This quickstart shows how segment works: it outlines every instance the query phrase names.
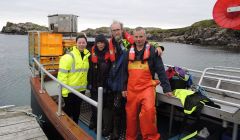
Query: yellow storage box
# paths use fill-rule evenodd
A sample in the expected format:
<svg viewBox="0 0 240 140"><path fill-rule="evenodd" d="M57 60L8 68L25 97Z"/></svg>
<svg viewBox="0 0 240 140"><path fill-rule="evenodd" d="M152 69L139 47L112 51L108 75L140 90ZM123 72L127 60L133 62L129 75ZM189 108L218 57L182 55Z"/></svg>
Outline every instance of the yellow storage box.
<svg viewBox="0 0 240 140"><path fill-rule="evenodd" d="M62 44L63 44L63 48L68 48L76 45L75 39L63 39Z"/></svg>
<svg viewBox="0 0 240 140"><path fill-rule="evenodd" d="M61 56L51 56L47 57L40 57L40 62L44 67L45 69L50 70L55 70L59 68L59 61Z"/></svg>
<svg viewBox="0 0 240 140"><path fill-rule="evenodd" d="M45 32L34 33L34 50L35 54L42 56L58 56L63 54L62 38L62 34L51 33Z"/></svg>

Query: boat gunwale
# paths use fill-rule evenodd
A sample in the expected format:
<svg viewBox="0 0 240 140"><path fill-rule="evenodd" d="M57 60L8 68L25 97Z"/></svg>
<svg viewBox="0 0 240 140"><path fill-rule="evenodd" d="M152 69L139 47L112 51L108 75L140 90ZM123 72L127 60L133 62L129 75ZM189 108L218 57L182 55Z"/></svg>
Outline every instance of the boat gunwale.
<svg viewBox="0 0 240 140"><path fill-rule="evenodd" d="M94 139L90 136L81 128L67 115L63 112L64 115L58 116L56 112L57 112L58 107L57 105L45 90L45 93L40 93L40 89L41 89L40 85L41 85L39 77L31 77L30 79L31 87L33 91L32 95L33 94L34 94L37 101L47 117L64 139L75 140L79 139L84 140L92 140Z"/></svg>

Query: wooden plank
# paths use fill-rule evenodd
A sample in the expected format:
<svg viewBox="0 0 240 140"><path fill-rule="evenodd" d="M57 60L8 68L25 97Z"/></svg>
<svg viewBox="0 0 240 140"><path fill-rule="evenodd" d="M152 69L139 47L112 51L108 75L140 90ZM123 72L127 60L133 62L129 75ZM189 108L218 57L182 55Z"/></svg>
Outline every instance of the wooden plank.
<svg viewBox="0 0 240 140"><path fill-rule="evenodd" d="M31 139L38 140L36 139L43 140L47 140L47 138L41 129L42 128L33 128L35 129L30 129L18 132L5 135L0 136L0 139L3 140L12 140L16 139L23 140Z"/></svg>
<svg viewBox="0 0 240 140"><path fill-rule="evenodd" d="M49 139L45 136L42 136L40 137L28 139L31 140L47 140Z"/></svg>
<svg viewBox="0 0 240 140"><path fill-rule="evenodd" d="M26 114L23 112L31 112L31 107L29 106L21 106L19 107L13 107L5 109L0 109L0 119L9 118L9 117L13 117L21 115L22 115Z"/></svg>
<svg viewBox="0 0 240 140"><path fill-rule="evenodd" d="M37 122L36 118L31 116L26 115L26 113L31 113L31 107L29 106L22 106L20 107L14 107L2 109L0 109L0 140L6 140L19 139L23 140L28 139L43 139L47 140L47 138L41 128Z"/></svg>
<svg viewBox="0 0 240 140"><path fill-rule="evenodd" d="M12 117L4 119L0 119L0 127L11 125L16 124L27 122L37 120L33 117L32 117L24 115L19 115L21 116Z"/></svg>
<svg viewBox="0 0 240 140"><path fill-rule="evenodd" d="M3 135L7 135L7 134L19 132L31 129L38 128L39 126L39 124L35 121L28 121L30 122L25 122L13 125L6 126L4 127L0 127L0 136Z"/></svg>

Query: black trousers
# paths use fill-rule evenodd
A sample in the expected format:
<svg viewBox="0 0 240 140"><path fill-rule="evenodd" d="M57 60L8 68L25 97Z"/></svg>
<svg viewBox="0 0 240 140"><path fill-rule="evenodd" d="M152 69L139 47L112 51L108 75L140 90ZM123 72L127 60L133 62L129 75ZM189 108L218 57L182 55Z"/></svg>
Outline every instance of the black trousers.
<svg viewBox="0 0 240 140"><path fill-rule="evenodd" d="M113 108L113 123L114 127L117 127L118 131L122 128L125 130L126 124L126 113L125 109L126 99L122 97L122 93L120 92L113 92L112 94L114 95Z"/></svg>
<svg viewBox="0 0 240 140"><path fill-rule="evenodd" d="M64 112L70 117L71 117L76 124L78 124L79 117L80 113L80 109L82 101L82 99L76 95L72 93L70 93L69 92L68 97L63 97L65 104L65 106L63 108ZM85 91L81 91L82 94L85 94Z"/></svg>
<svg viewBox="0 0 240 140"><path fill-rule="evenodd" d="M113 107L113 102L114 98L113 100L114 97L112 93L104 92L103 95L103 119L102 117L103 121L103 127L106 128L112 129L109 127L111 127L110 125L112 122L111 123L113 111L112 109ZM90 107L92 107L92 111L91 122L94 123L95 126L97 122L97 108L93 106ZM92 90L91 93L91 99L95 100L96 102L98 99L98 94L96 90Z"/></svg>

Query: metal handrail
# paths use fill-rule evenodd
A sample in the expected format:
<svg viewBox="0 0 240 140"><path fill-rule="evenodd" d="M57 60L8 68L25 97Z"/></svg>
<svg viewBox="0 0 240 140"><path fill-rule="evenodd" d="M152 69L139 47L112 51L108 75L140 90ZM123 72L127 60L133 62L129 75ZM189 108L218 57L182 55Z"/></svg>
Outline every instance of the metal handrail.
<svg viewBox="0 0 240 140"><path fill-rule="evenodd" d="M228 75L220 74L216 73L206 72L206 74L214 76L218 76L230 78L236 79L240 79L240 77L236 76ZM181 67L184 69L190 72L199 73L197 74L202 74L203 72L204 71L190 69L185 67ZM217 67L213 67L215 68L230 69L240 70L240 68L230 67L216 66ZM173 65L163 64L167 67L175 67ZM238 71L237 72L238 74Z"/></svg>
<svg viewBox="0 0 240 140"><path fill-rule="evenodd" d="M219 89L219 87L222 81L232 82L236 83L240 83L240 81L239 80L225 79L228 78L240 79L240 77L236 76L227 75L215 73L207 72L207 71L211 70L224 71L229 72L240 73L239 68L229 67L218 66L211 68L207 68L202 71L190 69L183 67L181 68L188 70L189 72L193 72L197 73L202 74L199 81L198 85L199 85L204 88L209 89L210 89L222 92L238 95L240 94L239 92L231 91L229 90ZM201 84L203 80L203 78L207 78L219 80L217 86L216 84L216 88L211 87L203 86ZM216 102L227 104L231 106L234 106L240 108L240 105L225 101L221 101L217 99L213 98L210 99ZM173 65L163 64L167 67L174 67ZM211 77L214 76L226 77L225 78L213 77ZM213 75L211 76L207 76L205 75L207 75Z"/></svg>
<svg viewBox="0 0 240 140"><path fill-rule="evenodd" d="M240 68L235 67L231 67L219 66L214 66L214 68L218 68L227 69L232 69L239 70L240 72Z"/></svg>
<svg viewBox="0 0 240 140"><path fill-rule="evenodd" d="M206 76L202 76L205 78L214 79L228 82L239 83L240 85L240 81L239 80L235 80L223 78L218 77Z"/></svg>
<svg viewBox="0 0 240 140"><path fill-rule="evenodd" d="M101 87L98 88L98 102L95 101L85 95L81 94L76 90L69 86L63 83L56 78L50 73L45 69L44 68L42 64L40 64L36 58L33 58L33 61L37 64L40 69L41 75L41 89L40 93L44 93L43 87L44 81L44 77L43 79L44 73L50 77L53 80L59 84L58 101L58 108L57 115L60 116L62 115L62 107L61 109L62 101L61 99L62 95L62 87L66 88L67 89L85 101L96 107L98 111L97 114L97 140L101 140L102 122L102 115L103 97L103 88ZM35 71L35 65L33 65L33 71ZM33 72L33 76L35 77L35 72Z"/></svg>
<svg viewBox="0 0 240 140"><path fill-rule="evenodd" d="M237 95L238 97L240 93L240 92L238 92L227 90L221 89L219 88L222 81L226 81L230 82L239 83L240 79L239 81L240 77L231 75L227 75L216 73L206 72L209 70L225 71L235 73L240 73L240 68L228 67L216 66L218 67L208 68L204 69L204 71L193 70L186 68L182 68L187 70L190 72L194 72L200 74L202 74L199 81L199 85L204 88L209 89L215 90L216 91L228 93ZM201 84L203 80L204 76L206 78L213 78L217 80L218 80L218 82L215 88L210 87L206 86L201 86ZM216 102L227 105L235 107L240 108L240 104L227 101L221 100L212 97L208 97L215 102ZM237 139L238 131L238 123L234 123L233 125L232 140L236 140ZM169 133L171 133L172 117L173 113L173 109L171 109L171 118L169 123L170 125ZM223 124L224 124L228 121L224 120L223 119ZM164 65L168 67L172 67L174 66L168 65ZM215 77L215 76L219 76L219 77ZM219 78L220 76L222 78ZM209 76L210 75L212 76Z"/></svg>
<svg viewBox="0 0 240 140"><path fill-rule="evenodd" d="M222 78L213 77L209 76L206 76L207 72L207 71L212 70L220 71L231 72L238 72L236 73L240 72L240 71L236 70L226 69L222 69L222 67L220 68L212 67L214 68L205 68L204 71L203 71L199 81L198 85L205 88L214 90L227 93L239 95L240 93L238 92L233 91L229 90L221 89L219 88L222 81L232 82L236 83L240 83L240 81L228 79ZM218 82L216 86L216 88L212 87L205 86L201 85L203 80L203 78L207 78L214 79L218 80ZM236 106L236 107L240 108L240 105L225 101L222 101L214 98L210 98L216 102L227 104L232 106Z"/></svg>
<svg viewBox="0 0 240 140"><path fill-rule="evenodd" d="M205 68L203 72L202 71L202 75L199 81L199 86L201 84L204 77L208 77L204 75L208 74L207 71L211 70L222 71L227 72L231 72L240 73L240 71L238 70L225 69L219 68ZM222 79L220 80L228 81L232 82L230 81L238 82L240 81L234 80L226 79ZM221 74L216 74L216 76L221 76ZM236 79L240 78L236 76ZM228 75L225 76L230 77ZM220 78L218 79L219 80L221 79ZM225 77L224 75L223 77ZM212 76L211 78L213 78Z"/></svg>

